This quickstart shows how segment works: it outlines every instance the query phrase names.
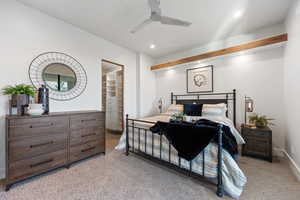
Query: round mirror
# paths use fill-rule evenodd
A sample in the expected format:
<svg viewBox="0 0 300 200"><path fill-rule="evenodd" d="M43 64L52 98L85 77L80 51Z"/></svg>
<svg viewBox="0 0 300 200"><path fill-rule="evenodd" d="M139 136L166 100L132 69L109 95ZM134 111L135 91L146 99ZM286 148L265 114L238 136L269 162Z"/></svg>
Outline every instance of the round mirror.
<svg viewBox="0 0 300 200"><path fill-rule="evenodd" d="M53 63L48 65L47 65L43 71L42 76L45 83L50 89L61 92L67 92L74 88L76 84L76 75L74 71L71 68L64 64L60 63Z"/></svg>
<svg viewBox="0 0 300 200"><path fill-rule="evenodd" d="M48 52L38 55L31 63L29 69L29 76L31 81L33 85L37 88L41 87L41 85L46 85L47 88L49 88L49 98L60 101L65 101L73 99L79 96L83 93L86 88L87 84L87 76L85 71L81 64L74 58L66 54L58 52Z"/></svg>

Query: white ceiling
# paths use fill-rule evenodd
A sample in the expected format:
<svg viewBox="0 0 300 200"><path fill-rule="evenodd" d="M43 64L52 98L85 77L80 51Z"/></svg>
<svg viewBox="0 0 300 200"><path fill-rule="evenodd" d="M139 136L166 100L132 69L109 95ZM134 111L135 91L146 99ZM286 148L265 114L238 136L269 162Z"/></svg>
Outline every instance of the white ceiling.
<svg viewBox="0 0 300 200"><path fill-rule="evenodd" d="M136 34L131 34L130 30L150 16L147 0L61 0L50 0L46 1L36 0L18 0L18 1L47 13L49 15L60 19L77 26L89 32L120 45L139 52L143 52L153 57L160 57L175 52L193 47L230 36L253 31L257 29L276 24L282 23L287 15L290 4L294 0L183 0L161 0L161 6L163 14L169 16L189 21L193 23L189 28L163 25L156 23L151 24ZM243 17L236 19L233 18L234 13L241 9L244 13ZM150 44L155 44L157 48L153 49L148 48Z"/></svg>

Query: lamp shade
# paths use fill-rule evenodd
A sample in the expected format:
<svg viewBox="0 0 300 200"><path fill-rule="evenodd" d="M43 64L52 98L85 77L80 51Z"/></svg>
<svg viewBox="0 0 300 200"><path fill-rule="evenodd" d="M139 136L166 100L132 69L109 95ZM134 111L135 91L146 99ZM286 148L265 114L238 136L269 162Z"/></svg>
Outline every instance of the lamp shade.
<svg viewBox="0 0 300 200"><path fill-rule="evenodd" d="M248 112L253 112L254 108L254 103L252 99L248 97L245 99L245 111Z"/></svg>

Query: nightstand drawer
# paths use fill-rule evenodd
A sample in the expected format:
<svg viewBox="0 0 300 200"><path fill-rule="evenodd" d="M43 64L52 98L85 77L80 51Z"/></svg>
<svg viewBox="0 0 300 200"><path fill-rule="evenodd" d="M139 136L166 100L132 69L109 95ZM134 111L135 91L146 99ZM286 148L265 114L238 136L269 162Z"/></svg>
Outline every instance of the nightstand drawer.
<svg viewBox="0 0 300 200"><path fill-rule="evenodd" d="M243 145L242 150L242 155L245 156L250 156L263 159L268 160L272 162L272 132L269 128L261 129L254 128L254 129L247 127L242 127L242 135L246 143L246 144Z"/></svg>
<svg viewBox="0 0 300 200"><path fill-rule="evenodd" d="M263 142L255 140L247 140L246 143L248 145L245 145L243 150L245 154L258 154L262 156L268 156L270 152L269 151L269 144L266 140L266 142Z"/></svg>
<svg viewBox="0 0 300 200"><path fill-rule="evenodd" d="M243 135L247 137L251 137L263 139L268 139L269 137L269 132L259 131L258 131L254 129L253 130L251 129L243 129Z"/></svg>
<svg viewBox="0 0 300 200"><path fill-rule="evenodd" d="M247 141L248 140L254 140L263 142L267 142L269 140L269 136L267 135L262 134L258 133L260 134L254 133L245 133L247 134L243 134L244 139Z"/></svg>

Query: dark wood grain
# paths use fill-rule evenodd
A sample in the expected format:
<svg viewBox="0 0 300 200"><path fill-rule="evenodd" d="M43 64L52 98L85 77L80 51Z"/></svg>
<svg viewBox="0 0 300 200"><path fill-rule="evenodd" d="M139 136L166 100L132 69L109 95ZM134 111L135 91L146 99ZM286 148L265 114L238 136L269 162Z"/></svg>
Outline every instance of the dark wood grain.
<svg viewBox="0 0 300 200"><path fill-rule="evenodd" d="M65 165L67 162L67 153L64 149L59 151L53 152L34 157L27 159L22 160L15 162L10 163L9 168L9 177L8 177L10 182L30 177L39 173L42 171L51 169L56 167Z"/></svg>
<svg viewBox="0 0 300 200"><path fill-rule="evenodd" d="M75 130L83 128L92 127L104 127L104 120L105 122L104 115L101 113L96 113L94 114L89 114L75 115L71 116L70 120L70 124L71 130Z"/></svg>
<svg viewBox="0 0 300 200"><path fill-rule="evenodd" d="M46 135L58 133L63 133L68 131L68 117L64 116L60 117L50 117L36 118L28 119L30 118L22 119L17 119L9 120L9 140L16 139L24 139L24 137L38 137L42 135Z"/></svg>
<svg viewBox="0 0 300 200"><path fill-rule="evenodd" d="M87 143L71 147L70 150L70 161L73 162L74 162L98 153L102 153L105 152L104 139L99 139L101 140L96 140L87 142Z"/></svg>
<svg viewBox="0 0 300 200"><path fill-rule="evenodd" d="M272 162L272 156L273 158L272 151L272 133L271 129L267 128L262 129L254 128L250 128L246 126L242 126L242 135L246 142L247 143L243 145L242 150L242 155L245 156L250 156L252 157L264 159L269 161Z"/></svg>
<svg viewBox="0 0 300 200"><path fill-rule="evenodd" d="M80 129L76 130L72 130L70 136L70 145L72 146L79 145L85 143L89 141L98 140L104 140L105 136L105 131L104 127L90 127L88 128Z"/></svg>
<svg viewBox="0 0 300 200"><path fill-rule="evenodd" d="M6 116L6 123L6 185L7 190L12 184L25 179L40 174L59 167L68 166L74 162L99 153L105 153L105 113L98 111L81 111L79 112L71 112L57 113L48 115L36 116Z"/></svg>
<svg viewBox="0 0 300 200"><path fill-rule="evenodd" d="M26 115L22 116L18 115L6 115L6 118L9 119L25 119L29 118L30 119L37 118L41 118L46 117L46 118L50 117L65 116L77 115L84 114L102 113L104 113L103 111L95 110L88 110L86 111L75 111L59 112L52 112L46 115L39 115L35 116L31 115Z"/></svg>
<svg viewBox="0 0 300 200"><path fill-rule="evenodd" d="M19 160L28 158L33 157L38 155L56 151L62 149L66 149L67 147L67 140L68 136L66 133L62 132L61 134L48 135L39 137L29 138L21 140L13 141L9 143L9 160L12 162Z"/></svg>

